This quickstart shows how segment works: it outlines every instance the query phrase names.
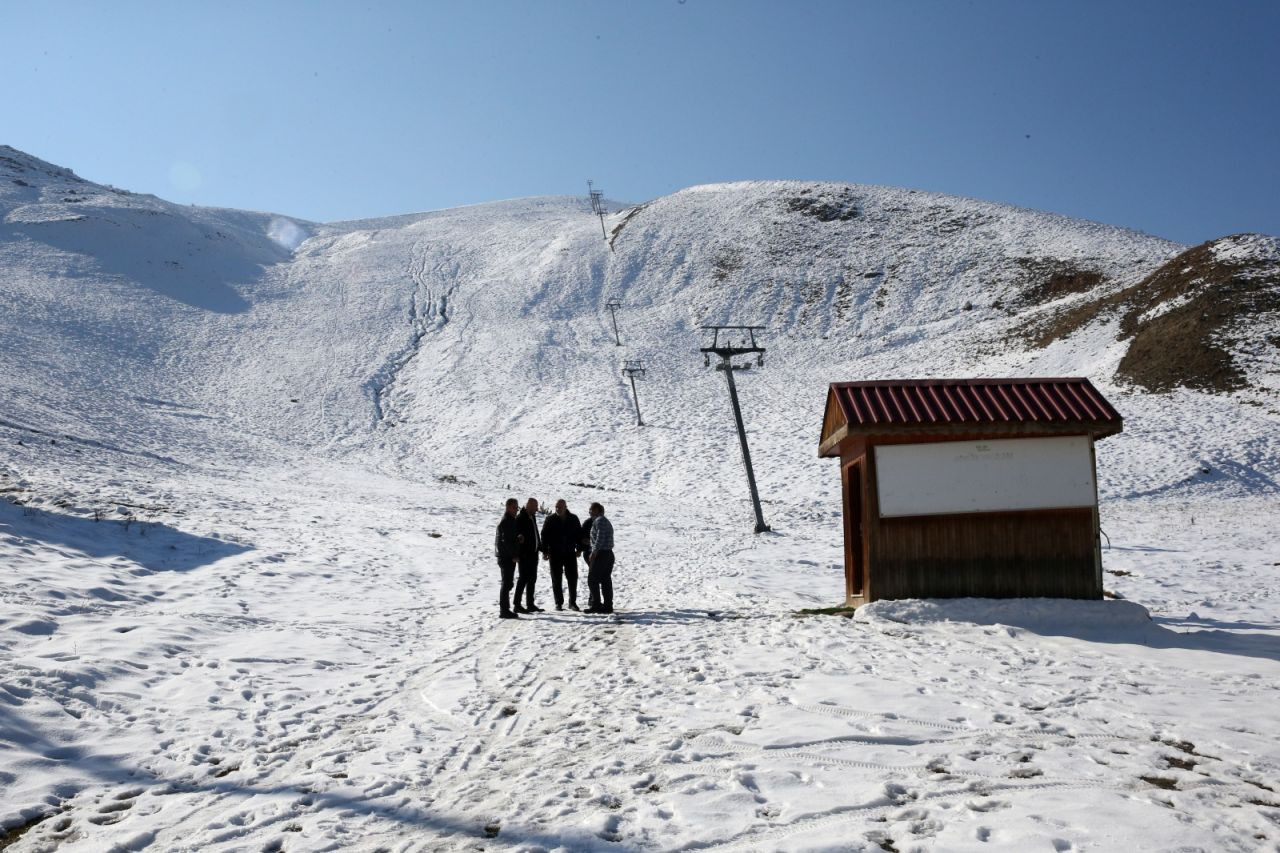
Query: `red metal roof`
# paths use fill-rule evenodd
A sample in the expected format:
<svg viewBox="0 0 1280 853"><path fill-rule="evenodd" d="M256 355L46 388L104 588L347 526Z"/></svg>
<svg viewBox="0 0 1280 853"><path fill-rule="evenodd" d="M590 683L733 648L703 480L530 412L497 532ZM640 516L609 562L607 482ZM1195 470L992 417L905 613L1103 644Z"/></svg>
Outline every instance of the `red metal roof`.
<svg viewBox="0 0 1280 853"><path fill-rule="evenodd" d="M1085 378L1011 379L919 379L831 383L829 394L835 398L849 430L862 433L925 427L1037 425L1047 427L1083 427L1097 438L1122 431L1122 417Z"/></svg>

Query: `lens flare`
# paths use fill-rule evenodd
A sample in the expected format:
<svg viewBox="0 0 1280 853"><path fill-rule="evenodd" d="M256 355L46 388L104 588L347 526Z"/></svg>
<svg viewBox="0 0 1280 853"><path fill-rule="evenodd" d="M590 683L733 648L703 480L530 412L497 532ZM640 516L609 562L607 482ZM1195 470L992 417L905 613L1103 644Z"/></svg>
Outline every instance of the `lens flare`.
<svg viewBox="0 0 1280 853"><path fill-rule="evenodd" d="M168 173L170 184L178 190L186 192L198 189L203 183L203 176L199 169L191 163L184 161L175 161L170 165Z"/></svg>
<svg viewBox="0 0 1280 853"><path fill-rule="evenodd" d="M296 250L299 245L311 235L305 229L293 221L279 217L274 217L269 224L267 232L268 236L274 241L291 252Z"/></svg>

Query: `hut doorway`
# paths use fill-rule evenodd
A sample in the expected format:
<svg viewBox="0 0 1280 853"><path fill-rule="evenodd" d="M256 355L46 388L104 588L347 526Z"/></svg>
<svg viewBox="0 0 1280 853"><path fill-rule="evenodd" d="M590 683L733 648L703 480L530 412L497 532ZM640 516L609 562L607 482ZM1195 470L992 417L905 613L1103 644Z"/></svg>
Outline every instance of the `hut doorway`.
<svg viewBox="0 0 1280 853"><path fill-rule="evenodd" d="M861 461L856 461L846 466L844 479L845 497L845 517L847 526L845 540L847 574L847 593L849 597L860 597L864 594L863 535L863 496L862 481L863 475Z"/></svg>

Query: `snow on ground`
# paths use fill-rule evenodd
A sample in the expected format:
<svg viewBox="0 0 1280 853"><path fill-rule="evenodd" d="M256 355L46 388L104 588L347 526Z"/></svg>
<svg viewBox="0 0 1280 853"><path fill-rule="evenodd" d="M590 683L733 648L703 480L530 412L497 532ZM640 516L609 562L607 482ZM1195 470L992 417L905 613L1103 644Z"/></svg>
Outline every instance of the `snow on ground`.
<svg viewBox="0 0 1280 853"><path fill-rule="evenodd" d="M525 200L359 223L295 224L296 253L270 240L273 216L187 209L94 187L6 148L22 169L0 248L7 312L0 341L0 493L18 503L0 503L0 823L10 850L758 850L1280 850L1280 604L1277 600L1276 406L1190 392L1151 397L1109 384L1121 351L1105 323L1039 352L1006 342L1022 258L1070 258L1132 281L1178 249L1153 238L996 205L881 188L769 183L695 188L610 217L612 252L580 199ZM840 603L838 472L815 454L825 383L842 378L1023 373L1092 375L1126 417L1126 433L1099 444L1107 601L879 602L848 618L800 612ZM490 536L505 497L606 503L619 538L615 617L555 612L499 623ZM701 321L766 321L767 364L739 381L771 533L755 537L722 381L697 358ZM249 265L188 260L208 276L141 280L137 269L175 244L147 237L111 262L111 229L146 208L190 222L193 243L232 233ZM646 359L640 429L617 371L621 357ZM623 299L619 348L603 302ZM856 203L857 217L814 218L813 193L837 215ZM79 195L106 199L76 220Z"/></svg>
<svg viewBox="0 0 1280 853"><path fill-rule="evenodd" d="M329 465L156 480L184 510L180 523L97 521L10 506L0 514L0 552L13 577L6 589L3 783L11 819L58 807L21 844L87 850L152 846L156 849L469 849L496 831L495 844L551 849L734 847L738 849L902 849L1073 849L1256 849L1276 834L1278 633L1267 503L1242 499L1204 507L1192 528L1179 502L1137 501L1109 523L1108 584L1127 601L874 604L853 619L795 614L838 582L830 550L815 550L818 523L763 537L727 534L717 512L647 499L619 506L618 616L606 619L554 612L508 624L493 619L495 583L487 552L494 506L464 488L420 485ZM577 509L593 494L565 489ZM642 521L676 516L680 529Z"/></svg>

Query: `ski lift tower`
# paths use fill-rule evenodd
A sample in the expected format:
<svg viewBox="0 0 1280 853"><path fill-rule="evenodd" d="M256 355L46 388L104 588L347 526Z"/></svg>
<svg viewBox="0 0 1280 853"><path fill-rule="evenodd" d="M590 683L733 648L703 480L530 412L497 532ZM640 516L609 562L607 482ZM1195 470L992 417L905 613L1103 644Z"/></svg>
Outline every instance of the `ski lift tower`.
<svg viewBox="0 0 1280 853"><path fill-rule="evenodd" d="M593 189L593 180L588 180L589 193L592 212L599 217L602 231L602 235L607 241L608 237L604 222L604 217L608 212L603 200L603 191Z"/></svg>
<svg viewBox="0 0 1280 853"><path fill-rule="evenodd" d="M638 360L625 360L622 369L622 375L626 377L630 380L636 412L638 426L644 426L638 402L638 395L635 382L637 378L643 379L647 373L642 361Z"/></svg>
<svg viewBox="0 0 1280 853"><path fill-rule="evenodd" d="M711 354L719 355L720 363L715 365L715 369L724 373L727 383L756 520L755 533L769 532L770 528L764 521L735 383L734 371L751 369L751 362L733 364L733 358L755 355L756 367L763 367L763 357L766 349L758 345L754 333L764 330L764 326L706 325L701 327L705 336L709 334L710 344L699 349L704 355L704 366L711 366Z"/></svg>
<svg viewBox="0 0 1280 853"><path fill-rule="evenodd" d="M613 329L615 333L615 345L621 347L620 336L616 319L616 310L622 307L622 303L618 300L612 299L607 301L605 307L610 311L612 320Z"/></svg>

